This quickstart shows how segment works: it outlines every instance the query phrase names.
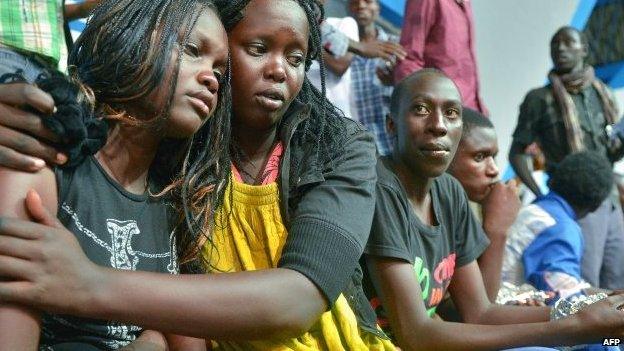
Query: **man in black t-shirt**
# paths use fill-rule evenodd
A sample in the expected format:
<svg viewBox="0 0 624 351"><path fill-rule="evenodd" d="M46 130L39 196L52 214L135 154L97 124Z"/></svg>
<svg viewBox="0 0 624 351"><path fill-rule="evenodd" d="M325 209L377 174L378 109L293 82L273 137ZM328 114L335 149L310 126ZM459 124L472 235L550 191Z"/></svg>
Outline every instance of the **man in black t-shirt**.
<svg viewBox="0 0 624 351"><path fill-rule="evenodd" d="M457 149L462 133L462 100L456 85L442 71L427 69L416 72L397 85L391 99L391 115L388 121L388 130L394 138L394 152L378 162L377 200L371 235L364 255L369 299L383 306L398 347L411 350L492 350L537 344L556 345L571 345L599 340L624 328L624 312L617 310L624 302L624 296L618 295L599 302L566 319L549 322L550 309L546 307L523 307L494 305L488 299L476 259L488 245L488 241L471 211L464 191L455 179L445 173ZM452 323L430 318L447 289L464 321L471 324Z"/></svg>
<svg viewBox="0 0 624 351"><path fill-rule="evenodd" d="M383 158L379 160L377 167L378 178L377 187L377 202L371 235L365 252L370 255L396 258L408 262L413 266L414 272L422 291L422 298L429 316L433 316L449 285L455 269L474 261L485 250L489 242L476 218L472 214L465 194L459 183L450 175L444 174L434 179L430 186L428 206L432 207L430 221L423 220L417 213L417 204L404 196L407 192L394 171L396 166L391 158Z"/></svg>
<svg viewBox="0 0 624 351"><path fill-rule="evenodd" d="M378 160L377 170L378 178L376 190L377 196L376 207L371 234L365 253L371 256L391 257L409 262L421 288L422 297L428 316L433 316L449 285L455 269L474 261L487 248L488 240L470 209L466 195L461 186L453 177L444 173L453 158L462 134L462 110L461 99L457 98L442 111L449 123L419 123L430 110L427 101L415 102L409 113L414 116L400 120L390 120L389 130L395 133L395 143L401 148L390 156ZM430 129L432 136L428 139L412 133L424 134ZM438 74L433 72L422 76L434 76Z"/></svg>

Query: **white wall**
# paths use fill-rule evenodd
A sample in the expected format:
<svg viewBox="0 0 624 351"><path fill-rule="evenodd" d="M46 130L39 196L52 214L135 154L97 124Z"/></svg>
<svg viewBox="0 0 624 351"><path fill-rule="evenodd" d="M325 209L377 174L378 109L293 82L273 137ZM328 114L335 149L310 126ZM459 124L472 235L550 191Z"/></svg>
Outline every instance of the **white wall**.
<svg viewBox="0 0 624 351"><path fill-rule="evenodd" d="M558 27L569 24L580 0L472 0L475 19L477 56L480 73L481 89L482 96L498 132L500 152L498 162L500 166L505 167L512 134L518 117L519 106L529 89L545 85L547 74L551 66L549 50L549 40Z"/></svg>

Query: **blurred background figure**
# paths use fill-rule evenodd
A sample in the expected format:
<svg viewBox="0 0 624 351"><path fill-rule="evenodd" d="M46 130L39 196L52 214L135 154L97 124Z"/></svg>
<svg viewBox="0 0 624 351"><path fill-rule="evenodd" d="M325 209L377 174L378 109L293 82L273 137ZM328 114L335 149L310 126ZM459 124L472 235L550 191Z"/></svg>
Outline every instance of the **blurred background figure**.
<svg viewBox="0 0 624 351"><path fill-rule="evenodd" d="M606 127L616 122L619 118L613 97L606 85L595 76L593 67L585 63L588 53L588 42L582 33L574 28L565 26L559 29L552 38L550 44L551 56L554 66L548 76L550 82L547 86L529 91L522 104L509 156L510 163L524 184L539 197L542 193L532 176L533 168L533 157L525 152L530 144L537 142L544 154L546 163L546 171L550 176L556 170L557 166L568 154L587 150L594 151L614 162L624 156L624 149L619 139L612 140L608 138ZM618 290L624 286L624 247L624 220L614 187L613 196L606 198L602 205L583 218L579 222L585 238L582 275L593 286Z"/></svg>
<svg viewBox="0 0 624 351"><path fill-rule="evenodd" d="M456 83L460 90L464 105L474 109L486 115L488 112L479 94L479 80L475 48L475 29L471 1L467 0L408 0L406 6L400 43L407 49L407 58L399 63L395 71L396 80L400 80L417 70L427 67L437 68L443 71Z"/></svg>
<svg viewBox="0 0 624 351"><path fill-rule="evenodd" d="M534 203L523 208L509 232L509 237L505 250L502 280L519 286L527 282L539 290L556 292L559 298L567 298L592 292L591 285L581 278L581 264L583 253L584 239L577 221L591 212L595 211L610 193L613 186L613 177L611 165L604 155L588 151L567 155L552 175L550 184L552 190L546 195L538 197Z"/></svg>
<svg viewBox="0 0 624 351"><path fill-rule="evenodd" d="M351 65L352 87L353 97L357 111L358 118L374 136L380 155L388 155L392 150L392 141L385 128L386 117L389 112L390 99L393 89L394 80L392 74L395 64L401 59L393 55L390 59L376 58L370 58L355 56ZM348 7L350 15L356 18L360 41L365 42L383 41L398 42L398 36L388 33L378 24L380 9L378 0L348 0Z"/></svg>
<svg viewBox="0 0 624 351"><path fill-rule="evenodd" d="M396 40L379 39L360 40L357 22L353 18L345 15L340 17L327 16L320 24L322 38L323 54L323 59L326 63L327 70L325 74L326 93L329 100L343 111L346 116L355 120L359 120L358 111L352 90L352 74L350 68L354 57L358 57L391 61L404 58L406 53ZM320 90L321 86L321 75L318 62L314 62L308 74L312 84ZM327 0L320 0L321 4L326 4Z"/></svg>
<svg viewBox="0 0 624 351"><path fill-rule="evenodd" d="M65 71L68 51L68 46L71 42L67 25L68 21L84 17L98 4L100 0L88 0L78 4L69 4L65 5L63 0L1 0L0 8L0 77L8 73L3 80L24 80L32 82L41 74L51 70Z"/></svg>

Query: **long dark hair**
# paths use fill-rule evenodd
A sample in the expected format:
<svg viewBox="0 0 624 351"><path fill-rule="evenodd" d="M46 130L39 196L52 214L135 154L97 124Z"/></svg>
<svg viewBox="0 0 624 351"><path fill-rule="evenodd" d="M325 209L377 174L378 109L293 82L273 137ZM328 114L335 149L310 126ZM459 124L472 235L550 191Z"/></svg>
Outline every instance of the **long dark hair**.
<svg viewBox="0 0 624 351"><path fill-rule="evenodd" d="M335 158L345 140L345 123L344 114L327 99L325 83L326 77L326 67L321 54L323 49L321 35L320 24L324 17L324 8L317 0L291 0L298 3L305 13L308 21L309 29L309 43L305 66L307 71L314 60L319 61L321 80L321 91L317 89L306 76L302 87L295 100L311 107L311 115L296 132L293 138L293 143L300 145L311 145L316 156L316 167L320 169ZM251 0L214 0L220 10L223 23L228 32L240 22L245 16L245 9ZM291 166L296 170L298 166L296 159Z"/></svg>
<svg viewBox="0 0 624 351"><path fill-rule="evenodd" d="M76 42L68 61L73 74L95 97L97 114L107 119L152 128L162 128L169 115L170 107L174 96L183 48L196 22L203 11L209 9L216 12L216 8L211 0L105 0L95 9L85 29ZM193 261L197 255L197 249L208 236L215 209L219 207L229 177L230 165L228 146L230 142L230 96L229 71L220 84L217 111L192 138L180 140L166 140L161 143L149 173L150 180L159 185L160 195L166 194L178 211L179 217L176 228L177 251L182 262ZM125 111L130 104L141 104L166 79L168 80L167 95L164 107L150 120L137 120Z"/></svg>

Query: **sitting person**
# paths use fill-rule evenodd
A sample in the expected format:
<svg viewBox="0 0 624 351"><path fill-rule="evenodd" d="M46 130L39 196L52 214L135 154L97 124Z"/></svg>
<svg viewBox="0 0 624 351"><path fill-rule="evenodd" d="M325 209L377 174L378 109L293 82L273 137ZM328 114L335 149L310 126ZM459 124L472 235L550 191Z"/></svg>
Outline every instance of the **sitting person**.
<svg viewBox="0 0 624 351"><path fill-rule="evenodd" d="M75 70L71 80L58 73L37 83L54 97L57 112L47 119L59 123L62 138L72 140L79 125L85 137L68 146L70 159L66 167L47 168L36 174L0 167L0 216L27 219L32 218L24 205L24 196L31 188L39 193L44 206L73 234L88 258L99 266L128 271L146 271L173 274L178 272L175 237L171 233L174 226L172 197L157 196L171 181L171 175L177 172L176 162L188 148L182 146L198 131L198 138L209 140L230 117L224 113L216 113L220 78L226 74L228 55L226 33L213 4L199 0L163 0L128 4L125 0L110 0L98 7L68 60ZM142 327L108 318L89 319L55 313L42 313L37 309L0 303L0 350L114 350L131 345L158 344L162 347L180 342L186 343L185 350L205 350L205 341L197 339L192 341L179 337L165 337L157 332L144 332ZM214 135L227 145L227 136ZM159 30L164 32L158 40L152 38ZM190 160L186 166L193 167L200 162ZM126 26L132 18L135 27ZM135 56L125 54L129 49ZM202 167L210 162L201 161Z"/></svg>
<svg viewBox="0 0 624 351"><path fill-rule="evenodd" d="M175 275L102 269L89 261L76 244L74 236L63 229L10 218L0 219L0 241L10 243L0 246L0 262L13 261L10 255L23 253L15 247L37 247L56 263L44 259L18 260L17 265L0 264L0 276L13 278L8 282L0 281L0 300L45 310L149 326L157 330L210 339L214 350L394 350L394 346L376 326L374 313L368 304L361 286L360 258L370 231L375 202L375 148L373 139L360 125L343 117L307 79L306 70L320 52L317 0L223 0L218 3L224 25L228 29L232 70L232 142L226 146L227 134L218 140L201 138L188 155L192 160L203 155L207 163L181 179L178 190L194 205L182 215L177 239L190 245L190 251L180 250L182 268L188 271L208 271L212 274ZM51 240L25 240L24 236L14 237L9 222L33 234L39 230L55 232L38 237ZM50 225L46 210L30 201L27 206L34 220ZM34 96L37 89L23 97L24 87L17 91L0 86L0 102L12 93L12 101ZM214 183L216 173L231 170L228 184ZM214 203L209 195L220 190L225 191L222 201ZM229 126L227 118L217 130L227 131ZM205 55L209 45L204 44L199 52ZM33 288L31 293L13 288ZM25 270L20 268L21 263L30 266ZM231 161L216 158L231 157ZM36 283L29 279L42 278Z"/></svg>
<svg viewBox="0 0 624 351"><path fill-rule="evenodd" d="M478 259L479 265L488 295L491 301L495 300L499 289L504 248L508 230L514 221L520 208L520 204L515 181L511 181L506 184L500 182L498 169L495 159L498 153L497 135L491 120L477 111L463 107L463 130L458 149L448 171L452 175L459 181L471 202L475 204L473 208L477 217L482 219L483 228L490 241L490 245Z"/></svg>
<svg viewBox="0 0 624 351"><path fill-rule="evenodd" d="M607 335L621 335L624 328L624 312L617 309L624 305L624 295L616 295L602 300L567 318L550 321L550 308L495 305L488 299L476 260L488 246L488 240L470 209L465 192L453 177L445 173L458 147L462 132L462 100L456 85L441 70L425 69L412 74L397 85L392 96L388 129L394 136L394 150L392 154L379 160L377 166L376 206L371 233L363 258L369 299L382 304L377 310L382 317L386 313L397 345L403 350L491 350L532 345L558 346L601 341ZM447 289L465 323L453 323L431 318Z"/></svg>
<svg viewBox="0 0 624 351"><path fill-rule="evenodd" d="M505 250L502 276L502 280L518 285L527 282L541 290L554 291L562 298L580 294L590 285L581 278L581 264L584 242L582 233L577 220L598 208L609 194L613 185L613 176L610 163L605 157L595 152L584 151L566 156L552 173L550 184L551 191L547 195L538 197L533 203L521 210L516 221L511 228Z"/></svg>

